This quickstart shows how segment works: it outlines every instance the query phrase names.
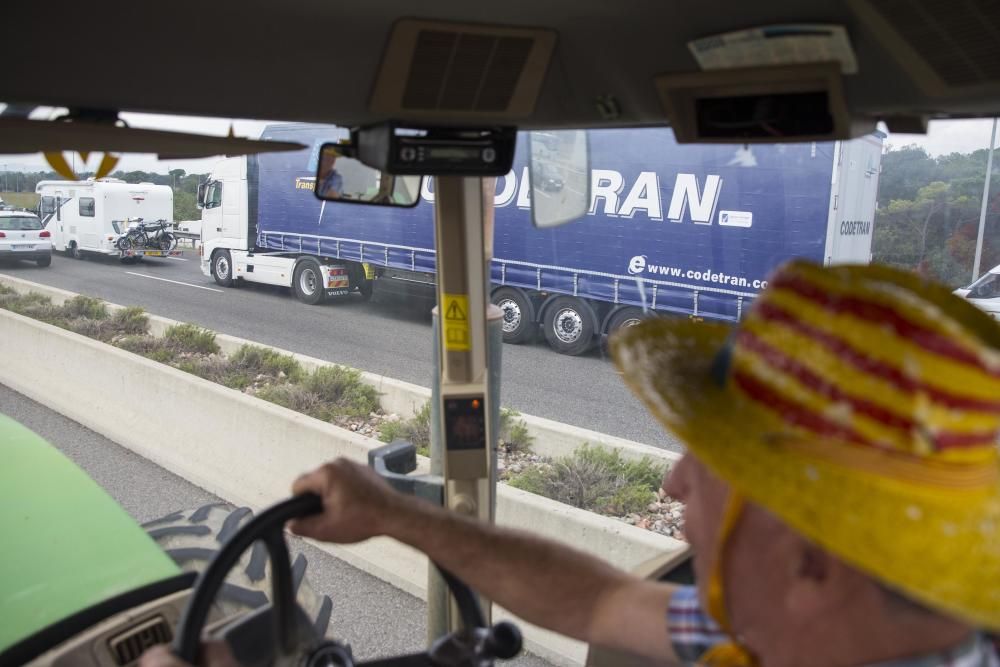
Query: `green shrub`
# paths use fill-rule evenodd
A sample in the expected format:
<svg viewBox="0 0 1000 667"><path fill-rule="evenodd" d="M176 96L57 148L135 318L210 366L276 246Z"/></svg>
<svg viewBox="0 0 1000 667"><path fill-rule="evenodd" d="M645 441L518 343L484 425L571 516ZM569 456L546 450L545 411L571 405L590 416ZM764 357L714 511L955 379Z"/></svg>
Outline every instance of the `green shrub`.
<svg viewBox="0 0 1000 667"><path fill-rule="evenodd" d="M164 339L145 335L131 335L116 341L116 345L121 348L162 363L170 363L176 358L176 350L169 346Z"/></svg>
<svg viewBox="0 0 1000 667"><path fill-rule="evenodd" d="M430 443L431 431L430 426L431 404L429 400L412 418L394 422L385 422L380 425L380 440L388 443L398 439L406 440L415 445L419 454L428 456L430 452Z"/></svg>
<svg viewBox="0 0 1000 667"><path fill-rule="evenodd" d="M264 375L276 378L283 374L290 382L298 382L305 376L304 371L295 359L289 355L283 355L271 349L253 345L244 345L228 359L236 374L251 376L251 381L259 375Z"/></svg>
<svg viewBox="0 0 1000 667"><path fill-rule="evenodd" d="M324 404L316 393L299 384L282 383L264 386L256 395L259 398L324 421L328 421L332 417L329 406Z"/></svg>
<svg viewBox="0 0 1000 667"><path fill-rule="evenodd" d="M37 293L31 292L24 294L19 294L13 291L11 291L0 296L0 306L10 311L30 317L35 317L35 313L43 309L50 309L50 313L54 318L56 307L52 305L50 298Z"/></svg>
<svg viewBox="0 0 1000 667"><path fill-rule="evenodd" d="M70 320L65 320L61 322L53 322L53 324L66 328L73 332L87 337L99 340L105 340L106 328L104 325L105 321L81 318Z"/></svg>
<svg viewBox="0 0 1000 667"><path fill-rule="evenodd" d="M337 417L364 417L380 409L378 394L374 389L362 382L360 372L339 366L325 366L317 369L297 383L268 384L257 393L258 397L324 421L331 421Z"/></svg>
<svg viewBox="0 0 1000 667"><path fill-rule="evenodd" d="M665 473L665 466L657 463L646 457L639 461L625 460L617 450L585 444L573 454L527 470L509 481L512 486L580 508L609 515L618 516L642 511L648 503L652 501Z"/></svg>
<svg viewBox="0 0 1000 667"><path fill-rule="evenodd" d="M323 402L332 405L339 415L364 417L381 409L378 391L363 382L359 371L339 366L326 366L318 368L303 380L304 386L318 395Z"/></svg>
<svg viewBox="0 0 1000 667"><path fill-rule="evenodd" d="M136 306L131 306L116 311L111 317L111 322L113 326L120 335L136 336L147 334L149 319L143 308Z"/></svg>
<svg viewBox="0 0 1000 667"><path fill-rule="evenodd" d="M228 359L213 356L206 358L192 357L179 360L174 365L180 370L228 387L241 390L252 384L254 377L235 371Z"/></svg>
<svg viewBox="0 0 1000 667"><path fill-rule="evenodd" d="M178 324L168 328L163 337L169 346L180 352L209 355L218 353L220 349L215 339L216 333L193 324Z"/></svg>
<svg viewBox="0 0 1000 667"><path fill-rule="evenodd" d="M96 319L81 317L74 318L68 321L67 328L77 333L108 343L114 343L124 337L146 335L149 320L141 307L129 307L117 311L109 317Z"/></svg>
<svg viewBox="0 0 1000 667"><path fill-rule="evenodd" d="M64 303L62 307L64 315L67 319L76 319L80 318L94 320L103 320L108 317L108 313L106 305L102 300L96 298L84 296L75 296Z"/></svg>
<svg viewBox="0 0 1000 667"><path fill-rule="evenodd" d="M509 452L526 454L532 451L533 438L528 432L526 423L521 419L517 419L521 416L518 411L507 408L501 408L500 416L499 439Z"/></svg>

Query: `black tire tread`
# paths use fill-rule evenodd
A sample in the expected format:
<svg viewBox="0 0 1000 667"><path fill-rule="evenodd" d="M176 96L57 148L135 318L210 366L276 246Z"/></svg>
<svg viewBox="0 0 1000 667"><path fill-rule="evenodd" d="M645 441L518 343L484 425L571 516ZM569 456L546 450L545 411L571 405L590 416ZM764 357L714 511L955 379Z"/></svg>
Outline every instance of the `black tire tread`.
<svg viewBox="0 0 1000 667"><path fill-rule="evenodd" d="M212 503L190 511L175 512L143 524L147 532L181 568L187 571L201 571L216 554L220 545L232 536L253 514L252 510L219 503ZM269 601L271 587L267 551L263 543L257 541L240 560L227 579L217 602L224 616L244 610L257 608ZM292 579L299 603L322 634L326 633L332 613L332 602L328 596L320 594L309 585L307 574L308 562L306 555L291 552L292 562Z"/></svg>
<svg viewBox="0 0 1000 667"><path fill-rule="evenodd" d="M514 344L523 344L532 342L536 338L538 331L538 327L534 305L523 291L509 286L504 286L496 289L491 297L491 302L495 304L504 296L508 296L514 300L521 302L522 324L521 330L514 334L503 333L505 343Z"/></svg>
<svg viewBox="0 0 1000 667"><path fill-rule="evenodd" d="M314 621L314 628L318 635L325 635L326 630L329 626L332 613L332 601L328 596L324 596L319 610Z"/></svg>
<svg viewBox="0 0 1000 667"><path fill-rule="evenodd" d="M586 301L577 297L565 296L559 296L554 299L546 306L543 319L543 329L546 340L552 349L559 353L571 356L579 356L589 351L593 346L599 325L596 321L592 308ZM581 314L584 324L585 335L572 344L565 343L559 339L552 330L552 320L560 308L564 304L571 306Z"/></svg>
<svg viewBox="0 0 1000 667"><path fill-rule="evenodd" d="M326 301L326 295L325 290L321 284L312 296L306 295L300 290L300 277L302 272L308 267L312 268L317 274L318 279L322 282L322 270L321 272L319 261L312 257L308 257L299 261L294 268L292 280L292 289L297 299L303 303L310 305L319 305Z"/></svg>
<svg viewBox="0 0 1000 667"><path fill-rule="evenodd" d="M242 507L234 510L228 515L224 521L221 529L216 536L216 541L221 544L226 542L239 528L243 520L253 513L249 507Z"/></svg>
<svg viewBox="0 0 1000 667"><path fill-rule="evenodd" d="M154 539L171 536L190 535L199 536L208 534L212 531L208 526L190 525L172 525L163 527L147 529L147 533Z"/></svg>
<svg viewBox="0 0 1000 667"><path fill-rule="evenodd" d="M213 503L201 507L193 512L189 517L189 521L193 523L201 523L207 519L214 508L226 507L226 504L222 503ZM183 514L182 511L169 516L180 518Z"/></svg>
<svg viewBox="0 0 1000 667"><path fill-rule="evenodd" d="M178 511L157 519L141 524L142 528L149 528L153 526L177 522L179 520L183 518L184 514L182 511Z"/></svg>
<svg viewBox="0 0 1000 667"><path fill-rule="evenodd" d="M268 560L268 556L266 548L262 542L256 542L251 548L251 556L250 561L245 569L245 573L252 582L257 582L263 580L266 575L266 567Z"/></svg>

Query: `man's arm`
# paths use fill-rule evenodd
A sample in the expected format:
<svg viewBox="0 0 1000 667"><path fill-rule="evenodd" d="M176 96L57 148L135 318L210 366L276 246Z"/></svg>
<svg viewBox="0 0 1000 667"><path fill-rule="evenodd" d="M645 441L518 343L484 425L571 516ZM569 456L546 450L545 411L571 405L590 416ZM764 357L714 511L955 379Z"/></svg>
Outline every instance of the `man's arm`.
<svg viewBox="0 0 1000 667"><path fill-rule="evenodd" d="M369 468L341 459L300 478L293 487L294 493L313 492L323 496L324 513L292 524L292 530L300 535L330 542L351 543L384 534L415 548L470 585L475 590L532 623L593 644L665 660L675 660L667 625L667 609L674 586L639 580L587 554L527 532L491 526L396 493Z"/></svg>

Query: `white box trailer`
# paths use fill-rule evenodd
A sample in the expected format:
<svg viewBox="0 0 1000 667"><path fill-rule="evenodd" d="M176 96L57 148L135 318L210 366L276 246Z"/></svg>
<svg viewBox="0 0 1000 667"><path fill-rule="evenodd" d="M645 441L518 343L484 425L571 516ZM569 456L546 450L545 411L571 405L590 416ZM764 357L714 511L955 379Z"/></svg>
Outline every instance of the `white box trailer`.
<svg viewBox="0 0 1000 667"><path fill-rule="evenodd" d="M140 218L147 222L164 220L173 225L173 190L168 186L149 183L130 184L118 179L103 179L83 181L40 181L36 187L36 193L40 196L39 211L43 226L50 231L54 250L69 253L78 258L86 252L117 256L121 254L114 242L128 229L128 222Z"/></svg>

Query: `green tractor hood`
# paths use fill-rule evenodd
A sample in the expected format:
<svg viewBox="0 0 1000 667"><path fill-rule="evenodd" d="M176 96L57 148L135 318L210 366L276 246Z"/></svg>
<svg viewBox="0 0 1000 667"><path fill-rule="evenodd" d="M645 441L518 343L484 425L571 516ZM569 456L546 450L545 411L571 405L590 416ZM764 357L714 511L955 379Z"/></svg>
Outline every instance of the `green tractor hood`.
<svg viewBox="0 0 1000 667"><path fill-rule="evenodd" d="M180 570L133 519L82 470L43 439L11 419L0 414L0 544L3 549L0 566L0 651L64 618L124 592L180 574Z"/></svg>

